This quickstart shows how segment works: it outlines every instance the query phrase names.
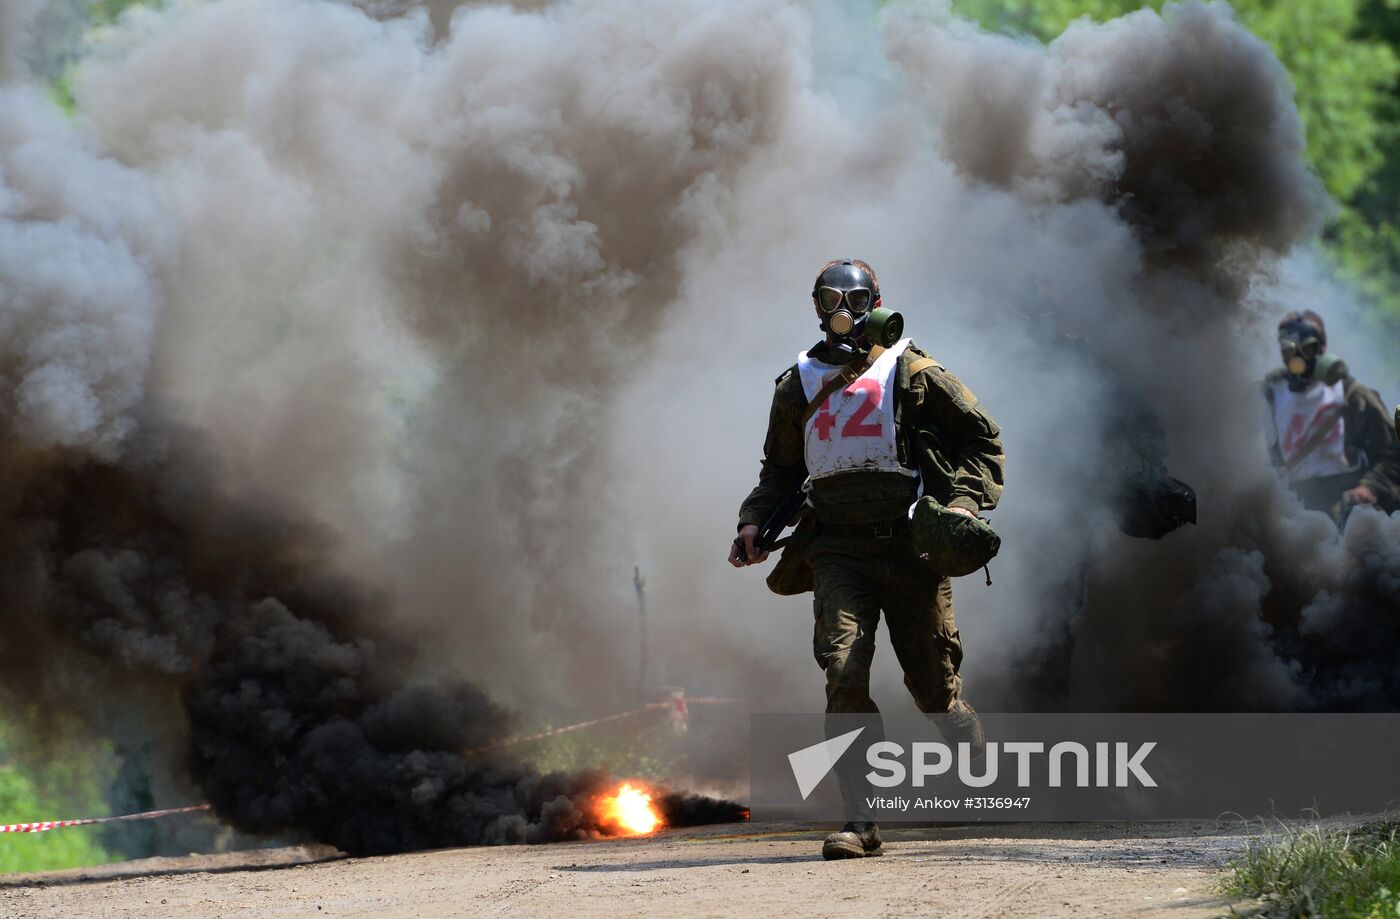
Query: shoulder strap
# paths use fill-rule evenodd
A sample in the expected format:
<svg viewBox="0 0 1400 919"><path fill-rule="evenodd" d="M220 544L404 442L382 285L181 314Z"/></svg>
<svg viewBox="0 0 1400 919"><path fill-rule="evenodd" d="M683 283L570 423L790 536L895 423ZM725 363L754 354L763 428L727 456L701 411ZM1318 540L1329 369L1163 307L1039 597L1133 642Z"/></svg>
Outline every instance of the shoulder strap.
<svg viewBox="0 0 1400 919"><path fill-rule="evenodd" d="M925 356L918 356L903 366L900 376L900 393L895 402L895 422L896 430L899 434L896 441L900 464L907 468L919 470L918 459L917 430L915 426L905 424L904 419L907 412L914 411L921 401L914 398L912 383L915 377L920 373L931 368L942 366L935 359Z"/></svg>
<svg viewBox="0 0 1400 919"><path fill-rule="evenodd" d="M863 361L849 363L836 374L821 388L809 402L804 410L801 420L800 428L805 432L806 425L826 401L835 391L848 385L867 370L886 349L876 344Z"/></svg>
<svg viewBox="0 0 1400 919"><path fill-rule="evenodd" d="M910 362L908 370L910 378L927 369L933 367L940 366L938 361L930 357L921 357Z"/></svg>

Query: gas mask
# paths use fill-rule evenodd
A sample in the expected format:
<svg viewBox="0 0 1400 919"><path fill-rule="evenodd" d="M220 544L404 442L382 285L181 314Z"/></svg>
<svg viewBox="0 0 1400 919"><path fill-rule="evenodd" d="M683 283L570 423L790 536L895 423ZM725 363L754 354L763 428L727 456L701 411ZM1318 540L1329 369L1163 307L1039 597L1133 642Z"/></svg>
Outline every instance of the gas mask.
<svg viewBox="0 0 1400 919"><path fill-rule="evenodd" d="M1287 373L1290 388L1301 392L1317 375L1318 363L1325 349L1325 340L1320 329L1304 319L1298 319L1286 323L1279 328L1279 342L1282 360Z"/></svg>
<svg viewBox="0 0 1400 919"><path fill-rule="evenodd" d="M823 332L828 334L833 350L839 355L850 357L861 349L863 343L888 347L898 341L903 332L903 319L899 313L881 307L879 291L871 275L859 266L847 261L828 268L818 276L812 294Z"/></svg>

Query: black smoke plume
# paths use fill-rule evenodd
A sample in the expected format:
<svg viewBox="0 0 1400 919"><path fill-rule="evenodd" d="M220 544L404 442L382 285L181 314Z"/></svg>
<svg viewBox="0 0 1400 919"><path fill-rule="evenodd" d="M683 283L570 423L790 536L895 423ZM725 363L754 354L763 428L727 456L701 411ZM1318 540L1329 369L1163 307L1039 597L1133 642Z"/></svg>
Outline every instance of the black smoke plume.
<svg viewBox="0 0 1400 919"><path fill-rule="evenodd" d="M67 697L71 687L45 674L83 672L101 686L133 685L185 715L190 773L224 820L249 833L311 838L351 852L369 854L478 843L518 843L584 838L606 831L592 803L614 784L603 772L541 774L497 754L463 755L503 737L511 721L478 687L464 681L448 687L416 685L407 676L413 650L393 639L386 601L336 572L322 533L220 486L220 466L190 431L146 422L135 461L103 461L68 450L36 452L11 443L2 460L7 472L0 554L6 561L0 594L9 625L3 656L7 672L25 674L30 704L49 711L81 710L91 699ZM664 817L671 825L743 819L739 805L666 791L657 798Z"/></svg>

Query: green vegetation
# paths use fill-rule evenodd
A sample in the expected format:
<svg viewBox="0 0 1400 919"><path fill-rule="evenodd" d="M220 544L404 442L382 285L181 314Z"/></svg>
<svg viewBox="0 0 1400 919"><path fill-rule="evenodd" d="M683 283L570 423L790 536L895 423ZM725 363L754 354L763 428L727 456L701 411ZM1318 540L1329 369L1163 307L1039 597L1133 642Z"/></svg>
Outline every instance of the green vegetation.
<svg viewBox="0 0 1400 919"><path fill-rule="evenodd" d="M162 8L167 0L88 0L85 21L76 25L80 32L89 31L114 24L123 12L132 7L147 7ZM49 82L48 93L53 102L69 115L73 115L76 107L72 86L73 68L71 63ZM72 36L77 41L77 33Z"/></svg>
<svg viewBox="0 0 1400 919"><path fill-rule="evenodd" d="M134 6L150 6L158 8L164 6L164 0L92 0L91 4L88 9L88 19L91 25L106 25L114 23L119 15L128 8Z"/></svg>
<svg viewBox="0 0 1400 919"><path fill-rule="evenodd" d="M1233 861L1221 890L1230 895L1257 901L1257 909L1243 914L1275 917L1357 917L1361 919L1392 919L1400 916L1400 823L1384 822L1342 829L1315 827L1296 829L1287 828L1279 835L1251 845Z"/></svg>
<svg viewBox="0 0 1400 919"><path fill-rule="evenodd" d="M1353 283L1373 302L1386 322L1400 322L1400 117L1400 0L1233 0L1240 21L1273 47L1295 83L1297 101L1306 132L1311 163L1342 208L1325 230L1326 250L1340 275ZM1140 0L955 0L953 8L995 30L1031 35L1049 42L1071 22L1084 16L1099 22L1146 6L1161 7L1161 0L1145 3Z"/></svg>
<svg viewBox="0 0 1400 919"><path fill-rule="evenodd" d="M91 748L75 749L67 755L56 754L42 766L8 757L6 734L0 736L0 810L0 824L106 816L109 812L100 789L114 771L105 752L94 757ZM99 843L100 826L59 829L30 834L0 834L0 872L30 872L104 863L114 858Z"/></svg>

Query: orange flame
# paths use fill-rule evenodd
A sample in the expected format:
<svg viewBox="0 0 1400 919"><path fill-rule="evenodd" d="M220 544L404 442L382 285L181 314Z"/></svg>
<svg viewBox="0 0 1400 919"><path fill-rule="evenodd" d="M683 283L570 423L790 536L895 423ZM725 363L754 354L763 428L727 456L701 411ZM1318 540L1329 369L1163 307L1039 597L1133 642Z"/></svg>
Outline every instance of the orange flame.
<svg viewBox="0 0 1400 919"><path fill-rule="evenodd" d="M603 826L615 830L618 835L637 835L650 833L661 826L661 820L652 803L652 794L645 787L626 781L613 794L599 799L599 823Z"/></svg>

